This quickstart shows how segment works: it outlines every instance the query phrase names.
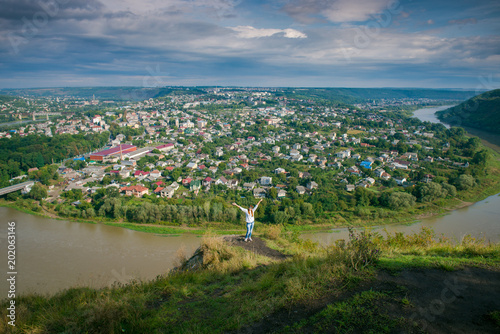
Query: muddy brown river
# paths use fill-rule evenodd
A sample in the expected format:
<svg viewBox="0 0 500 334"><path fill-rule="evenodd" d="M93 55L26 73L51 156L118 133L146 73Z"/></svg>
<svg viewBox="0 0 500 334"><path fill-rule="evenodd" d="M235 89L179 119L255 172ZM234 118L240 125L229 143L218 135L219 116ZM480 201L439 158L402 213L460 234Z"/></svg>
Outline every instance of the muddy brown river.
<svg viewBox="0 0 500 334"><path fill-rule="evenodd" d="M403 232L407 234L417 233L421 231L422 227L431 227L438 236L442 234L449 238L455 242L460 242L464 236L469 235L475 238L484 238L485 242L500 242L500 193L489 197L484 200L467 207L455 210L444 216L427 218L410 225L393 225L372 227L371 230L385 236L384 228L390 233L399 232ZM345 228L341 228L319 233L308 233L302 234L302 238L310 239L323 245L333 244L337 239L348 239L348 230Z"/></svg>
<svg viewBox="0 0 500 334"><path fill-rule="evenodd" d="M91 224L49 219L24 213L10 208L0 207L0 262L3 276L7 271L7 223L14 221L16 225L16 268L17 274L16 293L36 292L44 294L53 293L74 286L104 287L115 282L126 283L132 279L149 280L172 269L177 258L177 251L181 248L185 249L186 254L192 254L199 245L201 238L192 235L172 236L162 236L99 224ZM3 279L0 288L0 300L7 297L7 283Z"/></svg>

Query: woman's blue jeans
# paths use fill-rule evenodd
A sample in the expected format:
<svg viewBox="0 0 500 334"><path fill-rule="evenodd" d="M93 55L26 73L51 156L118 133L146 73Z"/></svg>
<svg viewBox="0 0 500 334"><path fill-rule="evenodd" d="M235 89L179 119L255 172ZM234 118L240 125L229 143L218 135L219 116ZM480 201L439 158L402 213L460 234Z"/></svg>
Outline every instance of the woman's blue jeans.
<svg viewBox="0 0 500 334"><path fill-rule="evenodd" d="M251 238L252 233L254 226L254 222L250 222L252 223L247 223L247 232L245 238L246 239Z"/></svg>

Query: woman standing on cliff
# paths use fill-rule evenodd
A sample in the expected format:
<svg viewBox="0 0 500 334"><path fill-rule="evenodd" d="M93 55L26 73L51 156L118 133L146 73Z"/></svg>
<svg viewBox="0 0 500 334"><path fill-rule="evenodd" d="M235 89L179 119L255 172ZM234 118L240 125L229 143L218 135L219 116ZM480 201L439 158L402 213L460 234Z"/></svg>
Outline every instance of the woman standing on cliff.
<svg viewBox="0 0 500 334"><path fill-rule="evenodd" d="M251 204L248 209L246 209L234 203L231 204L238 207L246 214L246 220L247 232L245 238L245 242L250 241L252 241L251 237L254 226L255 218L254 220L255 212L258 207L262 200L262 198L257 204L254 208Z"/></svg>

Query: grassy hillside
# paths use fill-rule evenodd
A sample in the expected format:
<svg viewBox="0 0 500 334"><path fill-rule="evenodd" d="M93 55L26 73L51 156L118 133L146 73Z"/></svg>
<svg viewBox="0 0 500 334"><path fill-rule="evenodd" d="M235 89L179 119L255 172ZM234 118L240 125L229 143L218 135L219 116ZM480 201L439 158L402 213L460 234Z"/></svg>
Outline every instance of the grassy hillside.
<svg viewBox="0 0 500 334"><path fill-rule="evenodd" d="M309 241L303 241L294 234L284 233L276 226L265 230L252 244L206 235L200 249L190 260L182 262L179 270L149 282L133 282L128 285L98 290L87 288L71 289L50 297L32 295L16 298L17 317L15 329L6 323L7 301L0 303L0 332L7 333L261 333L337 333L370 332L375 333L468 332L495 333L500 325L500 245L490 245L465 237L458 246L444 239L437 239L429 229L412 236L396 234L383 238L378 234L351 232L350 240L325 248Z"/></svg>
<svg viewBox="0 0 500 334"><path fill-rule="evenodd" d="M490 132L500 134L500 89L497 89L481 94L466 101L452 108L438 112L437 115L440 120L451 125L471 127Z"/></svg>

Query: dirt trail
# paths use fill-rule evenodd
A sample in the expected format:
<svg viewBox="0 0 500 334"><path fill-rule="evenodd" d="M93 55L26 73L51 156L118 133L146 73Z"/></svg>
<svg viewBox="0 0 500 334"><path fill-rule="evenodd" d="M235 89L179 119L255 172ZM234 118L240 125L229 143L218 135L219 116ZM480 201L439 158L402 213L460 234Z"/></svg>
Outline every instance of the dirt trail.
<svg viewBox="0 0 500 334"><path fill-rule="evenodd" d="M244 237L240 236L228 236L223 239L231 245L241 247L249 251L278 260L283 260L289 257L289 255L286 255L276 250L272 249L267 246L263 240L258 237L252 237L252 241L245 242Z"/></svg>

